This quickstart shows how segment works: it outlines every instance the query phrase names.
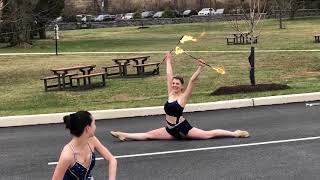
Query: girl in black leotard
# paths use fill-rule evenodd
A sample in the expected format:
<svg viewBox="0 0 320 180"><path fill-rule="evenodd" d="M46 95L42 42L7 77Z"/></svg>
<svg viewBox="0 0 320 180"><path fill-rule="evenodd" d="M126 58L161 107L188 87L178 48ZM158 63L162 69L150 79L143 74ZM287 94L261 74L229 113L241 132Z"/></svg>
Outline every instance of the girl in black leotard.
<svg viewBox="0 0 320 180"><path fill-rule="evenodd" d="M183 92L183 86L184 82L183 78L179 77L174 77L172 67L172 57L170 53L166 53L166 58L167 83L168 93L168 99L164 105L164 109L166 113L166 120L167 126L157 129L142 133L128 133L117 131L110 131L111 135L121 140L121 141L128 140L139 140L160 139L164 140L169 139L208 139L218 137L249 137L249 133L246 131L238 130L234 131L230 131L219 129L211 130L207 131L192 127L186 119L182 115L183 110L187 103L188 99L191 95L195 82L202 71L204 67L204 61L200 59L198 61L198 68L194 73L189 81L187 87Z"/></svg>
<svg viewBox="0 0 320 180"><path fill-rule="evenodd" d="M100 141L94 136L96 128L95 120L89 112L85 111L79 111L79 112L68 115L64 117L64 123L66 124L66 128L70 130L70 132L73 136L72 140L68 144L64 146L60 156L59 161L56 167L53 175L52 180L94 180L91 172L95 164L95 155L94 150L97 150L101 156L109 162L109 180L115 180L116 178L117 161L116 160L106 147L102 145Z"/></svg>

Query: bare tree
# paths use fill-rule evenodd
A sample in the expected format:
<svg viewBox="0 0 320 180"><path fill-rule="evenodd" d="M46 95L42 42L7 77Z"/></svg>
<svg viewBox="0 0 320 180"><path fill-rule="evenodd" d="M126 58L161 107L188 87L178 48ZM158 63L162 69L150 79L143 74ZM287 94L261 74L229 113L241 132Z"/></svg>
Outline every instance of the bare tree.
<svg viewBox="0 0 320 180"><path fill-rule="evenodd" d="M255 77L255 51L254 42L256 41L260 34L262 29L262 23L265 18L267 13L268 1L266 0L250 0L246 2L244 0L240 0L239 7L241 13L236 16L235 17L231 22L231 24L234 30L241 34L243 38L247 38L244 40L249 42L251 45L250 54L248 58L250 66L250 76L249 74L251 85L255 85L256 84Z"/></svg>
<svg viewBox="0 0 320 180"><path fill-rule="evenodd" d="M41 38L45 38L45 24L60 15L62 9L64 5L64 0L3 0L2 3L1 15L0 29L1 37L7 37L10 46L19 46L28 47L32 45L31 40L34 33L39 33Z"/></svg>
<svg viewBox="0 0 320 180"><path fill-rule="evenodd" d="M304 6L305 1L303 0L286 0L289 6L290 13L289 15L290 19L294 19L296 12Z"/></svg>

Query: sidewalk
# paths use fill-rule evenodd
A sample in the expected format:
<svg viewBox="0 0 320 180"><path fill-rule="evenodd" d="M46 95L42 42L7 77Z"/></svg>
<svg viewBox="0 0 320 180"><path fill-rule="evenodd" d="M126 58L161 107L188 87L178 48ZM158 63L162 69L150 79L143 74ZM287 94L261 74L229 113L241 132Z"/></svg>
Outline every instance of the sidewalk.
<svg viewBox="0 0 320 180"><path fill-rule="evenodd" d="M282 104L300 102L315 101L320 100L320 92L315 93L297 94L289 95L275 96L254 98L223 101L204 103L192 104L188 104L183 112L190 112L203 111L223 109L228 109L246 107L250 107L268 105ZM18 116L14 116L0 117L0 127L24 126L25 125L35 125L55 123L63 123L62 117L69 114L73 112L64 112L66 113L44 114L32 115ZM94 117L98 120L107 119L113 119L120 118L141 116L160 115L165 114L162 106L157 106L155 107L132 108L126 109L116 109L108 110L90 111Z"/></svg>

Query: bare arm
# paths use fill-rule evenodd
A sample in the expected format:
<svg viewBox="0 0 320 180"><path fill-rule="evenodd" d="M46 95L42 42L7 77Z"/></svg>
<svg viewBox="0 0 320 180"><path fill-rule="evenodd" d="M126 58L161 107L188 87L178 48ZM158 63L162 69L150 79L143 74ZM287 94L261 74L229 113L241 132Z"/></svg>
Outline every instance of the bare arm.
<svg viewBox="0 0 320 180"><path fill-rule="evenodd" d="M167 83L168 97L170 94L172 89L171 89L173 77L172 59L172 57L171 53L167 53L166 56L166 71L167 79Z"/></svg>
<svg viewBox="0 0 320 180"><path fill-rule="evenodd" d="M115 180L116 178L117 165L117 161L107 148L95 137L93 137L90 139L90 143L92 143L97 151L99 152L101 156L109 162L108 172L109 176L109 180Z"/></svg>
<svg viewBox="0 0 320 180"><path fill-rule="evenodd" d="M52 180L62 180L64 176L65 173L69 167L73 160L73 154L69 152L68 151L66 146L65 146L61 153L58 163L56 167L53 175Z"/></svg>
<svg viewBox="0 0 320 180"><path fill-rule="evenodd" d="M203 60L199 59L198 63L198 67L196 71L193 74L189 81L186 89L183 94L183 99L181 103L184 104L186 104L189 97L191 96L195 81L196 81L199 75L202 71L204 67Z"/></svg>

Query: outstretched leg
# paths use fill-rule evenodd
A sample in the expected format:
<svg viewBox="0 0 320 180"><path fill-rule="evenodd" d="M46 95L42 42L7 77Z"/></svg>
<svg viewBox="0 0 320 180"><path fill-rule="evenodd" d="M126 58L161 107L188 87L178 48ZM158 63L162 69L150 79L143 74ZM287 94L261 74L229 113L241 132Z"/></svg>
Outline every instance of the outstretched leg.
<svg viewBox="0 0 320 180"><path fill-rule="evenodd" d="M167 133L166 129L164 128L165 127L161 128L153 130L143 133L128 133L117 131L110 131L111 135L121 140L121 141L130 140L167 140L174 139L171 135Z"/></svg>
<svg viewBox="0 0 320 180"><path fill-rule="evenodd" d="M234 131L230 131L219 129L212 130L206 131L202 130L198 128L194 128L194 126L188 133L186 137L190 139L209 139L217 137L249 137L249 133L246 131L238 130Z"/></svg>

